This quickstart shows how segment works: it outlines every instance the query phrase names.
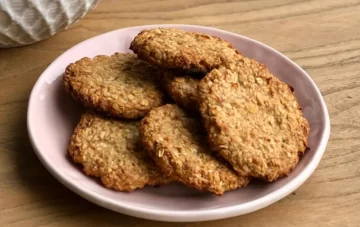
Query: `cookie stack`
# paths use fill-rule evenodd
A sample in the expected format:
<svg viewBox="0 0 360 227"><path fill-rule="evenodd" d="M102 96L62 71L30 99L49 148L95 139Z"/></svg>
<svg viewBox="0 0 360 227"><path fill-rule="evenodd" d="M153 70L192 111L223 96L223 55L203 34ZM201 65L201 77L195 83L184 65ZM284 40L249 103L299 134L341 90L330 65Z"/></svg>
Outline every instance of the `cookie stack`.
<svg viewBox="0 0 360 227"><path fill-rule="evenodd" d="M190 187L220 195L227 191L246 186L252 178L272 182L289 174L299 161L299 156L306 151L309 126L295 97L292 88L272 75L264 65L243 56L228 42L210 35L170 28L159 28L143 31L136 36L129 47L136 54L125 54L117 53L111 56L97 56L93 59L85 58L67 66L64 76L64 86L74 99L89 109L81 118L73 134L69 147L69 154L75 162L81 164L85 173L92 176L99 177L106 187L121 191L132 191L145 186L166 184L172 181L180 182Z"/></svg>

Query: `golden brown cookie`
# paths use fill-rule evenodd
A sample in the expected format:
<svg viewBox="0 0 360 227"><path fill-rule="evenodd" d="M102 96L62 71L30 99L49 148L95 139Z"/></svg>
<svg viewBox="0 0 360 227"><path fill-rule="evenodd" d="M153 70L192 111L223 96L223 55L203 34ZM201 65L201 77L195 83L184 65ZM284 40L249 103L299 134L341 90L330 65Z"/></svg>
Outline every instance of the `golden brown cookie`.
<svg viewBox="0 0 360 227"><path fill-rule="evenodd" d="M100 177L102 182L107 188L111 188L120 191L132 191L138 188L142 188L146 185L154 185L163 184L171 181L162 175L159 169L141 145L138 130L139 121L114 119L102 116L95 113L89 112L82 115L81 119L72 135L69 147L69 154L75 162L83 165L83 171L88 175Z"/></svg>
<svg viewBox="0 0 360 227"><path fill-rule="evenodd" d="M264 179L270 182L288 174L298 163L300 154L304 153L307 147L307 139L309 132L309 126L295 97L292 88L272 75L265 66L250 59L244 58L233 63L229 63L226 67L221 67L212 71L199 83L200 109L208 134L211 147L218 152L229 162L238 173Z"/></svg>
<svg viewBox="0 0 360 227"><path fill-rule="evenodd" d="M139 129L142 143L163 172L184 184L202 191L208 191L220 195L226 191L231 190L247 185L249 181L249 177L240 177L235 172L222 158L217 158L214 153L210 152L206 140L206 134L201 125L199 119L191 116L174 104L168 104L152 110L146 117L142 119Z"/></svg>
<svg viewBox="0 0 360 227"><path fill-rule="evenodd" d="M164 104L164 95L159 86L159 72L157 68L139 59L133 54L123 54L117 53L111 56L100 55L92 59L88 58L84 58L76 62L69 65L66 69L63 79L66 90L70 92L74 99L88 107L94 108L99 111L104 112L112 116L133 119L143 117L152 108L160 106Z"/></svg>
<svg viewBox="0 0 360 227"><path fill-rule="evenodd" d="M172 71L164 70L162 80L163 80L163 84L168 95L179 105L189 110L198 112L198 97L197 86L201 79L196 77L173 72Z"/></svg>
<svg viewBox="0 0 360 227"><path fill-rule="evenodd" d="M171 28L154 28L156 29L144 30L135 37L130 46L130 49L134 51L138 56L140 58L158 66L170 69L178 69L195 72L207 72L219 66L238 55L239 53L230 43L217 37L212 36L196 32L187 32L179 29Z"/></svg>

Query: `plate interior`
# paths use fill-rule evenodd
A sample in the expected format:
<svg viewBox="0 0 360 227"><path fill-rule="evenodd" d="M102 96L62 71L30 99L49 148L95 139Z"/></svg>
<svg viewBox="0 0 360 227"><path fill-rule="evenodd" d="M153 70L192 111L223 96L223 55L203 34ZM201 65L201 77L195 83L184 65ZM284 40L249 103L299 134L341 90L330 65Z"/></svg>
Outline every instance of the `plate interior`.
<svg viewBox="0 0 360 227"><path fill-rule="evenodd" d="M129 193L116 192L105 188L96 179L84 175L79 166L73 164L67 154L67 148L72 133L83 110L81 106L73 101L64 91L62 85L62 75L67 65L83 57L93 57L100 54L110 55L116 52L131 52L128 47L133 38L142 28L131 28L118 30L95 37L72 48L59 57L42 75L34 88L29 107L29 124L34 142L38 145L38 155L42 156L51 167L65 178L68 184L74 184L83 189L83 193L95 193L108 198L120 206L124 204L155 210L160 210L184 212L215 209L241 205L262 198L292 182L313 159L316 151L324 134L326 113L321 107L321 103L316 88L312 82L303 71L290 62L279 53L257 42L241 36L213 29L187 26L177 26L183 29L202 32L218 36L229 41L245 55L267 65L271 72L282 80L294 87L296 95L304 111L306 117L309 122L311 130L309 138L309 145L310 149L302 158L298 165L289 176L271 184L254 181L247 187L226 193L222 196L217 196L206 193L202 193L179 184L175 183L157 188L147 188Z"/></svg>

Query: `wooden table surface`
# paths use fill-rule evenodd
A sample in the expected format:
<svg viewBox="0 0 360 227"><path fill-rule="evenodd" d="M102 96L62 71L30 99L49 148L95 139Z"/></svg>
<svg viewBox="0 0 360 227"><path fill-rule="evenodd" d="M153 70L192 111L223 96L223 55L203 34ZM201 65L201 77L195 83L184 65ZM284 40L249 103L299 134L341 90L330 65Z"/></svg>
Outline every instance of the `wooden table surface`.
<svg viewBox="0 0 360 227"><path fill-rule="evenodd" d="M6 49L0 49L0 226L158 226L183 226L188 227L203 226L245 227L254 226L360 226L360 24L360 0L259 0L255 1L187 0L182 1L160 0L153 1L141 0L103 0L96 9L66 31L60 33L49 39L29 46ZM67 49L84 40L105 32L129 26L159 23L180 23L205 25L227 30L247 36L268 44L288 56L307 71L319 87L327 103L331 119L331 137L325 154L314 174L295 192L278 202L264 209L247 215L204 223L167 223L143 220L119 214L94 205L72 192L53 178L37 159L29 142L26 129L26 113L29 94L38 77L49 64Z"/></svg>

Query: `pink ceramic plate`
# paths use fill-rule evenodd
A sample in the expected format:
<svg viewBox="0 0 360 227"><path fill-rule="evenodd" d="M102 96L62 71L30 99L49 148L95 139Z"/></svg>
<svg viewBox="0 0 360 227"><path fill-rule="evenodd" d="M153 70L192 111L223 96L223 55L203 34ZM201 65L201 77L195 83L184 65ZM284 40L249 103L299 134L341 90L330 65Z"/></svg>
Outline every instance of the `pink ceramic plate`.
<svg viewBox="0 0 360 227"><path fill-rule="evenodd" d="M30 97L28 109L28 130L33 147L38 157L47 169L63 184L81 196L99 205L118 212L147 219L182 222L183 221L198 221L220 219L248 213L265 207L283 198L300 186L310 176L317 166L325 150L329 138L330 126L328 111L319 90L308 74L289 59L277 51L261 43L243 36L213 28L185 25L152 25L148 26L134 27L117 30L92 38L79 44L67 51L55 60L43 73L38 80L33 89ZM134 36L142 30L160 26L165 27L173 27L206 33L217 36L229 41L245 55L267 65L271 72L294 87L298 99L310 124L311 132L309 138L309 149L298 165L289 176L271 184L256 182L251 183L248 187L229 192L221 197L196 191L178 184L173 184L156 188L147 188L130 193L122 193L104 188L97 180L84 175L80 169L70 161L67 155L67 148L72 132L80 117L81 107L65 94L62 87L62 74L67 65L85 56L90 57L101 54L109 55L115 52L129 52L129 45Z"/></svg>

